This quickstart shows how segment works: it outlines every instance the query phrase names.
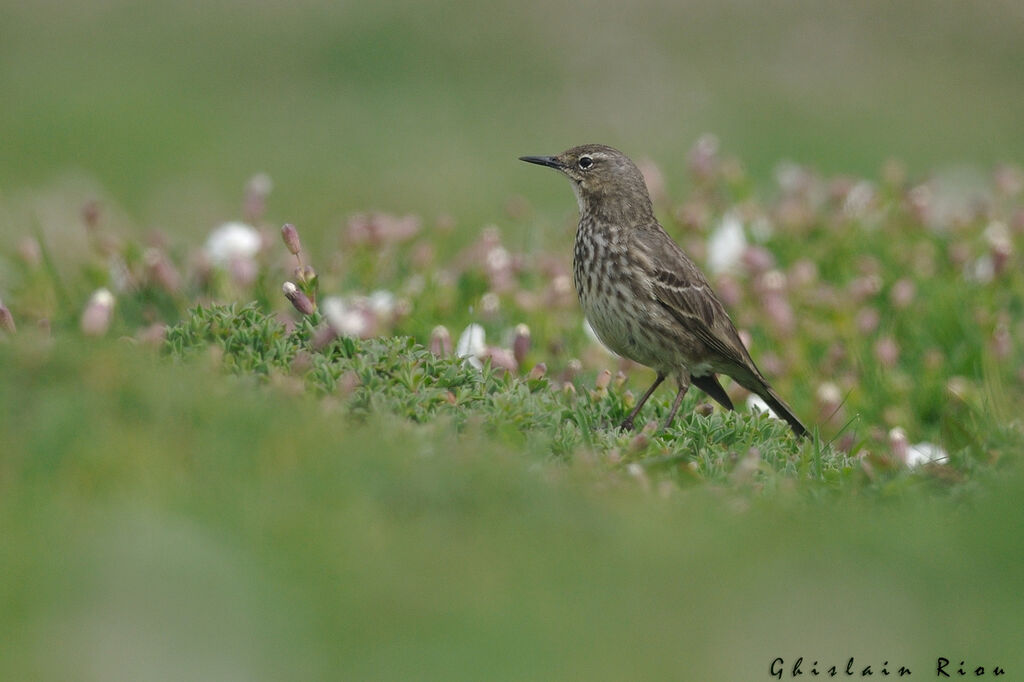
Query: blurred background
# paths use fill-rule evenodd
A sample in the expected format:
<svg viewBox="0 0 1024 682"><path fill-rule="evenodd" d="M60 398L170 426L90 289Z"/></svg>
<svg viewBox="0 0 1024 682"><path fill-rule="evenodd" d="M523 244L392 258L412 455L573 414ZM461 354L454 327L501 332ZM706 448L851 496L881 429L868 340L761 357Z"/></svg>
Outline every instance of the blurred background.
<svg viewBox="0 0 1024 682"><path fill-rule="evenodd" d="M754 179L766 183L780 159L810 164L823 172L875 175L886 158L900 158L914 174L951 164L987 166L1024 157L1024 87L1024 4L1011 0L971 3L953 1L794 2L634 0L579 3L522 0L485 3L397 1L366 3L313 0L234 2L43 1L28 3L1 0L0 10L0 193L11 195L55 183L101 188L142 226L198 235L238 212L236 201L247 178L262 170L276 181L269 217L297 222L309 239L353 210L380 209L424 215L454 213L465 228L497 220L508 197L521 194L558 219L574 210L565 184L516 162L518 155L556 152L578 143L600 141L659 163L676 198L685 192L685 154L702 132L716 133L724 151L741 159Z"/></svg>
<svg viewBox="0 0 1024 682"><path fill-rule="evenodd" d="M990 249L980 231L935 235L911 221L894 209L883 233L847 222L809 223L779 248L782 264L812 258L835 288L836 317L820 317L793 352L822 356L832 338L848 340L858 370L850 413L864 409L866 425L922 422L929 438L946 422L962 427L946 389L947 374L965 374L987 391L998 385L981 370L991 328L1005 329L1001 372L1016 402L963 428L989 458L945 489L939 474L895 476L891 484L829 491L794 474L793 489L763 494L743 481L665 488L583 452L569 464L550 465L550 448L525 453L477 431L379 416L355 427L324 402L226 379L219 365L158 363L113 332L105 342L57 332L51 342L0 345L0 679L401 679L768 679L773 657L834 665L909 666L916 678L931 677L938 656L1020 675L1024 484L1014 447L988 448L988 423L1008 424L1019 400L1020 276L1011 259L1002 278L970 283L960 275ZM510 252L568 254L576 205L564 180L515 160L587 142L605 142L660 166L675 205L690 193L687 156L702 134L713 133L763 194L777 192L775 170L785 159L833 174L878 176L889 158L905 162L910 185L929 174L986 184L995 163L1024 161L1024 3L1019 1L645 0L455 2L0 0L0 256L0 282L26 282L12 306L23 331L59 304L31 294L48 269L18 270L15 245L38 225L59 261L90 259L80 209L92 198L102 203L104 231L167 234L170 254L200 245L216 224L241 217L244 186L258 172L273 178L265 224L296 223L317 267L330 274L347 215L371 210L422 215L426 226L454 221L455 229L437 242L443 264L496 223ZM924 243L933 271L899 310L875 290L882 328L907 348L897 368L883 366L848 286L884 273L917 278L900 245ZM72 280L63 329L77 329L80 304L110 277L102 266ZM460 329L471 313L457 298L451 316L414 318L423 334L439 321ZM571 316L537 310L582 335L574 303ZM787 393L809 411L815 383ZM117 313L140 325L127 294ZM885 258L861 262L866 241ZM815 382L830 376L807 364Z"/></svg>

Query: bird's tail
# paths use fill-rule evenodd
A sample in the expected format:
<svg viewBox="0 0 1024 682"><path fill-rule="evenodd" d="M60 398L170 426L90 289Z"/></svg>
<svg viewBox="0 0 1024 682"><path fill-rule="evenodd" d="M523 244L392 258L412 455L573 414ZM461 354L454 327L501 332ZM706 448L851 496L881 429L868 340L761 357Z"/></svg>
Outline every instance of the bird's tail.
<svg viewBox="0 0 1024 682"><path fill-rule="evenodd" d="M787 422L797 437L802 438L809 436L809 432L805 425L795 415L790 407L775 392L760 373L752 364L750 366L739 368L729 373L735 381L748 390L760 396L777 416Z"/></svg>
<svg viewBox="0 0 1024 682"><path fill-rule="evenodd" d="M797 437L802 438L809 436L809 431L804 425L795 415L791 409L774 391L770 386L764 384L762 391L756 391L760 396L768 405L777 416L787 422Z"/></svg>

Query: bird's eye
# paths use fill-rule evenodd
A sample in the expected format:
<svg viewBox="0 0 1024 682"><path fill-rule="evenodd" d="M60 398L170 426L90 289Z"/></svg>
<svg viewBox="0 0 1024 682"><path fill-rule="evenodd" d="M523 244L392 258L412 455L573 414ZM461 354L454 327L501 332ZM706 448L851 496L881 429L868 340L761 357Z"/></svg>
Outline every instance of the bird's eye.
<svg viewBox="0 0 1024 682"><path fill-rule="evenodd" d="M585 170L589 168L593 165L593 160L588 156L581 156L578 160L578 165L580 169Z"/></svg>

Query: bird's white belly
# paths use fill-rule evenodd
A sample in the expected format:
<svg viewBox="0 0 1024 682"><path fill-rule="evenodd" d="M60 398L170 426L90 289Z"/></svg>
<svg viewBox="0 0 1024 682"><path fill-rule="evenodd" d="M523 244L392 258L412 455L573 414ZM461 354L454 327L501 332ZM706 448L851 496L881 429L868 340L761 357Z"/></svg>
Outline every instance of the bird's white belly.
<svg viewBox="0 0 1024 682"><path fill-rule="evenodd" d="M612 352L666 374L672 374L685 367L692 376L702 376L716 372L710 363L694 360L681 343L672 343L672 335L652 328L644 321L650 317L641 309L630 311L628 315L617 314L607 306L588 305L583 304L585 317L599 340Z"/></svg>

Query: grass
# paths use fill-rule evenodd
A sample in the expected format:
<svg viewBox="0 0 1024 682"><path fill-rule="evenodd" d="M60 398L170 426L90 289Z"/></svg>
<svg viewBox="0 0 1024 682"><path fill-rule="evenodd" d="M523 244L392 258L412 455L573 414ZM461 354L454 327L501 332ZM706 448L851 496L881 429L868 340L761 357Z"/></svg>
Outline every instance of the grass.
<svg viewBox="0 0 1024 682"><path fill-rule="evenodd" d="M40 679L165 679L187 677L422 679L623 678L681 674L703 679L759 679L775 656L880 665L883 659L925 675L938 656L1019 670L1019 620L1012 590L1022 553L1018 497L1024 482L1018 464L979 474L968 500L941 493L920 477L897 496L859 495L857 485L819 500L801 474L765 495L735 477L722 485L642 486L625 470L585 456L557 463L528 449L503 445L483 423L467 424L456 437L446 419L417 424L379 412L353 421L320 400L210 375L207 362L155 362L151 354L123 344L59 344L49 349L5 347L2 543L4 676Z"/></svg>
<svg viewBox="0 0 1024 682"><path fill-rule="evenodd" d="M214 239L201 248L156 234L141 242L113 216L86 206L77 227L42 222L4 260L4 303L18 327L0 343L0 493L3 676L24 679L179 679L183 677L402 679L642 678L769 679L771 663L873 667L932 675L940 657L989 671L1021 669L1016 588L1021 545L1021 349L1007 340L1020 335L1019 172L1003 167L965 204L938 180L826 178L792 167L776 191L763 196L717 156L690 179L696 188L684 202L658 199L665 224L703 263L725 216L737 216L751 240L740 261L714 279L777 388L817 430L814 439L797 443L783 423L755 413L711 410L695 390L670 429L653 429L672 393L659 391L642 415L652 423L635 434L615 430L650 374L607 355L584 333L567 279L567 252L517 251L493 228L464 244L448 224L379 214L352 216L335 253L304 248L291 255L257 209L246 216L267 235L258 250L220 261ZM487 338L466 360L451 351L466 324L480 324ZM907 466L907 446L922 441L944 450L945 461ZM288 277L318 306L310 315L291 309L279 286ZM540 220L519 206L508 223ZM104 308L97 286L112 290L113 309Z"/></svg>

